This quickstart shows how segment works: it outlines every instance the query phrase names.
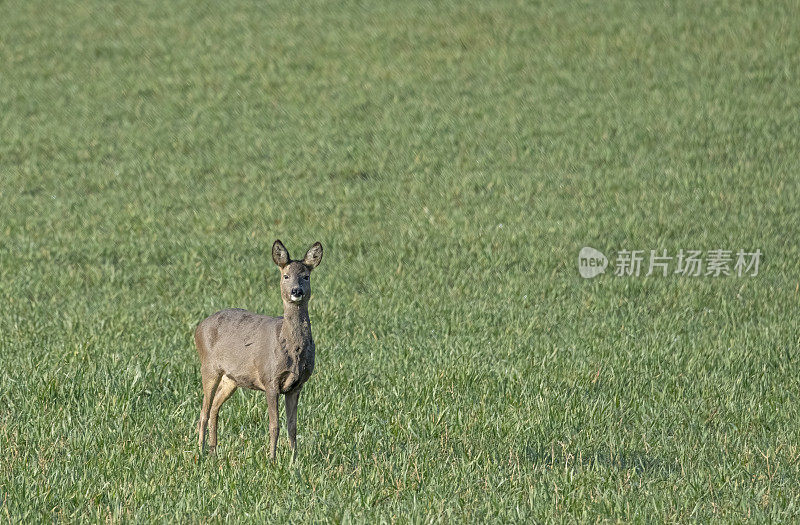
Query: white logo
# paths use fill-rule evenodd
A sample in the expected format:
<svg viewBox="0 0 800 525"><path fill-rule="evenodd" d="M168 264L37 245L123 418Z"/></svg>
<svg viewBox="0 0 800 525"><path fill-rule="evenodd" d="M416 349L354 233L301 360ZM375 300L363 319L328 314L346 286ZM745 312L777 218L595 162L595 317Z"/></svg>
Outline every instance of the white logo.
<svg viewBox="0 0 800 525"><path fill-rule="evenodd" d="M669 255L667 250L649 250L649 259L646 250L635 250L621 249L616 251L616 257L612 265L613 275L617 277L661 276L678 275L689 277L709 276L714 277L726 276L745 277L756 277L759 273L763 253L759 248L754 251L723 249L715 249L704 252L700 250L679 250L676 256ZM605 272L610 262L603 253L591 247L583 247L579 253L578 260L579 272L582 277L588 279Z"/></svg>
<svg viewBox="0 0 800 525"><path fill-rule="evenodd" d="M580 275L584 278L592 278L604 272L608 264L608 260L602 252L590 247L584 247L579 251L578 262Z"/></svg>

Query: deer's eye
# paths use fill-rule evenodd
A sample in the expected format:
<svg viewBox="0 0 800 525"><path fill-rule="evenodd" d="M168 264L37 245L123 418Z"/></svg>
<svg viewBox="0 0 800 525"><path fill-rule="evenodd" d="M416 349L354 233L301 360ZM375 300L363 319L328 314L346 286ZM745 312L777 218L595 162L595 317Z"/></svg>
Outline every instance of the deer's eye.
<svg viewBox="0 0 800 525"><path fill-rule="evenodd" d="M288 279L289 278L288 274L286 274L282 277L284 277L284 279Z"/></svg>
<svg viewBox="0 0 800 525"><path fill-rule="evenodd" d="M310 277L311 276L307 275L303 277L304 280L308 281Z"/></svg>

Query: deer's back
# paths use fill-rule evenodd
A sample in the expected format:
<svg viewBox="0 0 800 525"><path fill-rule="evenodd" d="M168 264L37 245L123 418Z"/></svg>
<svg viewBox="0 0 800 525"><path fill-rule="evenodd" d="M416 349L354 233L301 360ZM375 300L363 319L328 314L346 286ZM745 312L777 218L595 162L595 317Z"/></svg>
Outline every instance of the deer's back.
<svg viewBox="0 0 800 525"><path fill-rule="evenodd" d="M227 309L215 313L201 322L195 332L195 340L202 367L216 372L220 372L234 379L239 386L263 390L272 382L275 366L275 350L278 345L277 331L282 318L265 316L241 309Z"/></svg>

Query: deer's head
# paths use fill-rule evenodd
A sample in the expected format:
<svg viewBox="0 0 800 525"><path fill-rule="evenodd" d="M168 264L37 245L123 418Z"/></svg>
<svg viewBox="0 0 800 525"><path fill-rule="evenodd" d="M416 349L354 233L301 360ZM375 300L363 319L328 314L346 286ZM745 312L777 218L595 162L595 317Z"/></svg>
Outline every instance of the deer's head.
<svg viewBox="0 0 800 525"><path fill-rule="evenodd" d="M318 242L314 243L307 251L302 260L291 260L289 253L280 240L275 240L272 249L272 257L275 264L279 266L281 270L280 282L281 296L284 303L298 305L307 304L311 294L310 279L311 271L318 266L321 261L323 253L322 245Z"/></svg>

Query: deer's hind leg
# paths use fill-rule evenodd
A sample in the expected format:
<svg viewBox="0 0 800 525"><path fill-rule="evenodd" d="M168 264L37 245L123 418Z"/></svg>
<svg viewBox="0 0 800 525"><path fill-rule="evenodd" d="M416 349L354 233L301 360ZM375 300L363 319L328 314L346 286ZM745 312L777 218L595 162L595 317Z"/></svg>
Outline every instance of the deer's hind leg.
<svg viewBox="0 0 800 525"><path fill-rule="evenodd" d="M276 450L279 433L278 408L278 399L279 395L276 389L275 391L267 391L267 393L269 424L270 450L270 459L274 461L276 457Z"/></svg>
<svg viewBox="0 0 800 525"><path fill-rule="evenodd" d="M203 390L204 396L198 426L198 431L199 435L198 440L199 450L202 455L204 449L206 429L213 400L218 386L222 377L221 372L213 372L209 370L201 369Z"/></svg>
<svg viewBox="0 0 800 525"><path fill-rule="evenodd" d="M209 421L210 425L209 432L209 453L215 453L217 442L218 416L221 405L233 394L237 387L234 381L227 376L223 376L217 388L210 411Z"/></svg>

